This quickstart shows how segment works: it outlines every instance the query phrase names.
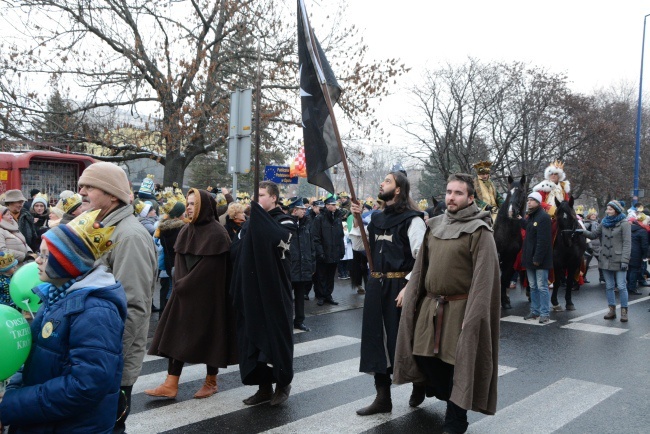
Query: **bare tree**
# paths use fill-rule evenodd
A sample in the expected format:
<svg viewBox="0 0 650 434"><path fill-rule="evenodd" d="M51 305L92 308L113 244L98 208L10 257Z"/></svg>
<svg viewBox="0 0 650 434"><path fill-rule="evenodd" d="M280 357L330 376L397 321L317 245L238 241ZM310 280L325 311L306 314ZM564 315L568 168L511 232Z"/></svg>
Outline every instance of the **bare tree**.
<svg viewBox="0 0 650 434"><path fill-rule="evenodd" d="M295 34L295 11L278 0L142 0L93 2L73 0L23 0L0 6L0 13L13 36L3 41L0 81L0 134L25 141L36 140L44 117L49 114L43 82L64 89L66 100L76 102L73 107L57 114L75 117L80 121L58 138L63 143L90 143L105 150L99 158L110 162L149 157L165 165L164 183L182 182L184 170L196 156L224 148L228 131L227 121L230 92L237 88L251 87L257 76L258 49L263 71L263 105L261 126L264 132L263 142L268 148L288 145L289 130L298 125ZM340 108L357 124L360 134L376 129L370 101L387 93L389 80L407 70L394 59L373 63L365 62L366 49L356 28L342 26L323 38L323 45L331 49L330 60L335 59L340 81L348 90L340 102ZM127 123L114 122L104 114L114 108L123 108L141 120L140 130L158 133L121 136L120 130L134 127Z"/></svg>

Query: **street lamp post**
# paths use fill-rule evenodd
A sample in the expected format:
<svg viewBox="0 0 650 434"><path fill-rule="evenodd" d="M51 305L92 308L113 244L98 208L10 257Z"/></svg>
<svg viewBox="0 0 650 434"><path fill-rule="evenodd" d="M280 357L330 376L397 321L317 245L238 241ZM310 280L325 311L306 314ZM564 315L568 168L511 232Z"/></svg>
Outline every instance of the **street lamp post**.
<svg viewBox="0 0 650 434"><path fill-rule="evenodd" d="M640 75L639 92L637 112L637 116L635 144L635 157L634 180L634 188L632 205L635 206L638 199L639 191L640 154L640 136L641 128L642 106L642 91L643 73L644 59L646 26L647 18L650 14L646 14L644 19L641 60Z"/></svg>

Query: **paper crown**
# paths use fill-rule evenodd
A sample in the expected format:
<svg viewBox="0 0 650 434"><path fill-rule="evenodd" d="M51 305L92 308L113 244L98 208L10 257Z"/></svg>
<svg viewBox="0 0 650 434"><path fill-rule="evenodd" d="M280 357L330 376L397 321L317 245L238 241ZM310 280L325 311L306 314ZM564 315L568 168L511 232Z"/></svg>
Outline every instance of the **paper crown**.
<svg viewBox="0 0 650 434"><path fill-rule="evenodd" d="M364 203L364 205L374 206L374 198L370 197L367 197Z"/></svg>
<svg viewBox="0 0 650 434"><path fill-rule="evenodd" d="M563 181L566 179L566 175L564 171L564 163L559 160L555 160L545 169L544 173L545 179L550 180L550 176L553 174L559 174L559 181Z"/></svg>
<svg viewBox="0 0 650 434"><path fill-rule="evenodd" d="M48 194L43 193L39 193L34 196L34 199L42 199L49 203L49 199L47 195Z"/></svg>
<svg viewBox="0 0 650 434"><path fill-rule="evenodd" d="M145 202L139 200L134 203L134 214L137 216L141 213L144 208L145 204Z"/></svg>
<svg viewBox="0 0 650 434"><path fill-rule="evenodd" d="M6 271L16 265L17 265L17 261L16 261L14 256L13 253L0 251L0 271Z"/></svg>
<svg viewBox="0 0 650 434"><path fill-rule="evenodd" d="M339 198L340 197L348 198L349 196L349 194L345 191L343 191L338 194Z"/></svg>
<svg viewBox="0 0 650 434"><path fill-rule="evenodd" d="M418 208L423 211L427 209L428 207L428 201L425 199L423 199L418 202Z"/></svg>
<svg viewBox="0 0 650 434"><path fill-rule="evenodd" d="M293 201L289 198L286 198L281 201L283 205L288 207L292 202Z"/></svg>
<svg viewBox="0 0 650 434"><path fill-rule="evenodd" d="M65 213L69 213L73 211L82 203L82 196L76 193L71 196L67 198L61 199L61 204L62 208Z"/></svg>
<svg viewBox="0 0 650 434"><path fill-rule="evenodd" d="M94 211L88 212L80 215L67 224L70 229L76 233L83 242L90 250L96 260L113 247L114 243L110 239L115 229L114 226L108 227L104 227L102 223L95 221L100 212L99 209Z"/></svg>
<svg viewBox="0 0 650 434"><path fill-rule="evenodd" d="M491 169L491 167L493 163L487 160L485 161L481 161L473 165L473 168L480 174L490 173Z"/></svg>
<svg viewBox="0 0 650 434"><path fill-rule="evenodd" d="M598 213L596 209L592 207L588 209L587 215L595 214L597 215Z"/></svg>
<svg viewBox="0 0 650 434"><path fill-rule="evenodd" d="M576 214L578 214L582 215L584 211L584 206L582 205L577 205L575 209Z"/></svg>
<svg viewBox="0 0 650 434"><path fill-rule="evenodd" d="M647 218L646 214L642 213L644 212L639 212L637 215L637 220L640 222L645 222Z"/></svg>

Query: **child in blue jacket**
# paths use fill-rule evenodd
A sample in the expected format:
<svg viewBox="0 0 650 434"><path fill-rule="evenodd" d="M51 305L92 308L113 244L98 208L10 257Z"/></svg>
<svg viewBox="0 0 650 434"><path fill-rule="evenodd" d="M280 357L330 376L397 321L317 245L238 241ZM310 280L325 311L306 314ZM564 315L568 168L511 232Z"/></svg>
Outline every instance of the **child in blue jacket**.
<svg viewBox="0 0 650 434"><path fill-rule="evenodd" d="M12 377L0 406L0 427L10 425L13 432L111 433L115 422L123 361L122 352L122 338L126 316L126 300L123 287L104 266L94 267L94 263L111 245L110 236L114 228L104 228L95 221L98 211L80 215L68 224L56 227L44 234L37 260L40 279L45 282L32 290L44 301L31 326L33 342L30 354L21 371Z"/></svg>

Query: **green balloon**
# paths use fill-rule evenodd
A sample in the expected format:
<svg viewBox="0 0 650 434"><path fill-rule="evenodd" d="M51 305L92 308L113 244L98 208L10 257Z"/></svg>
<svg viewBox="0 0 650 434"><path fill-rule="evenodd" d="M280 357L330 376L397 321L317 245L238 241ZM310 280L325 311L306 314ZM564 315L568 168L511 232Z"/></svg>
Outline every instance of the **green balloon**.
<svg viewBox="0 0 650 434"><path fill-rule="evenodd" d="M32 291L33 288L43 283L40 279L38 273L38 267L35 262L31 262L21 267L20 267L12 277L10 283L10 297L19 309L26 311L30 310L35 314L41 306L41 298Z"/></svg>
<svg viewBox="0 0 650 434"><path fill-rule="evenodd" d="M6 380L19 370L26 360L30 352L32 342L32 338L30 326L21 313L15 309L5 305L0 305L0 355L0 381Z"/></svg>

